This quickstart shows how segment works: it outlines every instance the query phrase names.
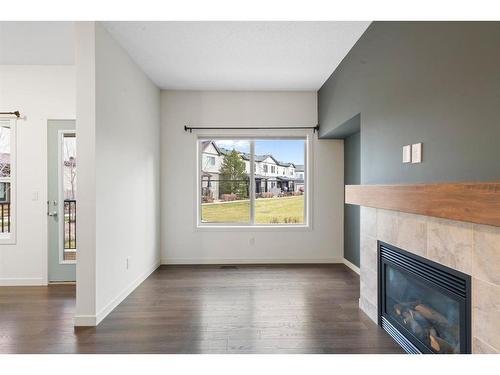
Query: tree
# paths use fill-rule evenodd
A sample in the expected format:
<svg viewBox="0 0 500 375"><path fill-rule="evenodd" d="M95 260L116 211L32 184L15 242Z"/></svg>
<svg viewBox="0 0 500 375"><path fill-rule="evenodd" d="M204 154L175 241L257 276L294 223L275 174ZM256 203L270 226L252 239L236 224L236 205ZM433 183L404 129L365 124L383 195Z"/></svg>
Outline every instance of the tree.
<svg viewBox="0 0 500 375"><path fill-rule="evenodd" d="M220 170L220 194L236 194L240 198L248 198L248 193L247 187L248 179L245 169L245 162L240 157L239 153L234 148L231 152L225 155Z"/></svg>

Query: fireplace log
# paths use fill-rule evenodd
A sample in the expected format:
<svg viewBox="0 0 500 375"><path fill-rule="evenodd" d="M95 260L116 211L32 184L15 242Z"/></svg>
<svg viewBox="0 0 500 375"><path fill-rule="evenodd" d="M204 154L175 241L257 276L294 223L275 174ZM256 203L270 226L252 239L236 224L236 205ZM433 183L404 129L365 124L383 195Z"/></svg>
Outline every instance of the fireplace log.
<svg viewBox="0 0 500 375"><path fill-rule="evenodd" d="M436 324L448 324L448 322L447 318L443 316L443 315L431 308L425 305L421 304L420 304L415 307L415 310L418 312L428 320Z"/></svg>
<svg viewBox="0 0 500 375"><path fill-rule="evenodd" d="M414 309L416 305L420 304L420 301L415 301L411 302L402 302L395 305L394 304L394 309L396 313L396 314L401 316L403 313L403 312Z"/></svg>
<svg viewBox="0 0 500 375"><path fill-rule="evenodd" d="M455 348L449 343L445 340L430 333L429 337L431 346L436 352L440 353L451 354L455 353Z"/></svg>

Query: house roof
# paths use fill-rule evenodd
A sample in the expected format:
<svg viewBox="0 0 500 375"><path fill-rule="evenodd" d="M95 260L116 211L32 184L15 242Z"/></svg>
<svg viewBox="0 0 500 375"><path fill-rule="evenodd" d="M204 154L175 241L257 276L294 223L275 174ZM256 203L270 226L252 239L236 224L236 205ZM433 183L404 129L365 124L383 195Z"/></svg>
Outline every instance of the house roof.
<svg viewBox="0 0 500 375"><path fill-rule="evenodd" d="M214 141L210 140L206 141L202 141L201 143L202 147L202 151L206 151L205 150L210 144L212 144L220 156L222 153L221 148L218 147Z"/></svg>
<svg viewBox="0 0 500 375"><path fill-rule="evenodd" d="M298 164L294 167L296 167L296 171L299 172L303 172L305 171L304 166L305 165L298 165Z"/></svg>
<svg viewBox="0 0 500 375"><path fill-rule="evenodd" d="M264 154L262 155L255 155L255 162L263 162L265 159L270 158L279 166L288 167L292 166L297 167L293 162L285 162L277 160L273 155L269 154ZM202 141L202 152L208 147L211 143L220 155L226 155L230 154L233 150L221 147L218 147L214 141L210 140L211 141ZM237 151L240 155L242 159L249 161L250 159L250 154L248 153ZM304 167L302 164L302 168Z"/></svg>

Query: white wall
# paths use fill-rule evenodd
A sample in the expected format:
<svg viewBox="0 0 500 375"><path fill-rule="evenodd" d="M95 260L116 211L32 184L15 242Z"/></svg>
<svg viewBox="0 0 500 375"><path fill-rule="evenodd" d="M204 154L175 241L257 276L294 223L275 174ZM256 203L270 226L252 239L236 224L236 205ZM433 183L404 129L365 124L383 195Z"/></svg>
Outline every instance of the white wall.
<svg viewBox="0 0 500 375"><path fill-rule="evenodd" d="M99 23L84 23L77 26L78 44L87 51L77 57L77 63L82 67L82 77L87 76L95 83L95 88L82 80L80 86L85 97L79 105L91 118L83 123L78 111L77 128L82 143L82 133L88 138L83 141L91 143L86 155L87 166L95 168L95 185L86 187L88 194L86 203L91 205L94 198L95 212L88 211L84 223L79 216L80 227L86 226L90 237L95 230L95 288L89 283L89 291L95 290L94 322L92 318L92 301L82 301L88 308L77 309L76 325L96 325L159 265L160 179L160 142L160 91L131 60L125 52ZM80 276L91 275L91 271L80 269L76 281L80 283ZM95 137L91 131L81 132L83 126L94 127ZM92 56L94 52L95 78L92 69ZM86 266L92 267L92 260L90 255ZM82 250L92 252L92 245ZM129 269L125 268L127 259L130 258ZM94 100L95 116L92 118ZM91 159L95 148L95 160ZM80 199L82 189L79 184Z"/></svg>
<svg viewBox="0 0 500 375"><path fill-rule="evenodd" d="M17 121L17 238L16 245L0 245L0 285L42 285L47 283L47 223L46 208L47 186L47 119L75 119L75 66L12 66L0 65L0 111L8 111L19 110L27 119Z"/></svg>
<svg viewBox="0 0 500 375"><path fill-rule="evenodd" d="M184 131L184 125L203 126L292 126L317 125L317 96L315 92L207 92L185 91L162 91L161 162L162 193L161 248L162 263L237 263L262 262L343 262L343 141L319 140L313 136L312 230L288 229L271 230L243 229L213 230L205 229L195 230L195 192L196 186L195 175L197 162L195 152L196 133L189 134ZM255 246L249 244L251 237L255 237Z"/></svg>

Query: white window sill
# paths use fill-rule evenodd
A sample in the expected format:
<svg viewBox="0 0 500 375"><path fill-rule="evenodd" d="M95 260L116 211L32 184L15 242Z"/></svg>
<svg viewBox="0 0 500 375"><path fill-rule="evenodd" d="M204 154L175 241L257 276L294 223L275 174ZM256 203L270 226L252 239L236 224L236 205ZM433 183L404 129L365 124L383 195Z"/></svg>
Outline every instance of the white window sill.
<svg viewBox="0 0 500 375"><path fill-rule="evenodd" d="M195 231L208 232L212 231L227 232L238 232L242 231L249 232L259 232L263 231L286 232L297 231L295 232L311 231L313 227L309 224L305 225L232 225L204 224L199 224L195 227Z"/></svg>

